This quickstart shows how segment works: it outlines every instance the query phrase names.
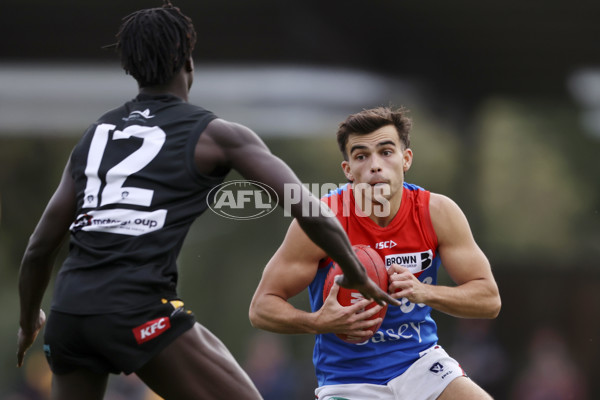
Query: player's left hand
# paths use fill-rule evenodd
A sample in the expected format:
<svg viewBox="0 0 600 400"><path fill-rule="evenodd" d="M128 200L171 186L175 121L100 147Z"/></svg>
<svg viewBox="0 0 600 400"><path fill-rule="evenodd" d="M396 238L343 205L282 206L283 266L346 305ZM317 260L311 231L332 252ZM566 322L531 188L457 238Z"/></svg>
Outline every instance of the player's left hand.
<svg viewBox="0 0 600 400"><path fill-rule="evenodd" d="M46 317L44 311L40 309L39 315L34 328L31 332L27 333L20 327L18 331L18 338L17 363L17 367L22 367L24 358L26 352L30 348L46 321Z"/></svg>
<svg viewBox="0 0 600 400"><path fill-rule="evenodd" d="M418 279L408 268L393 263L388 270L389 280L389 291L395 299L405 298L414 303L425 303L427 298L428 290L428 286L420 281Z"/></svg>
<svg viewBox="0 0 600 400"><path fill-rule="evenodd" d="M373 281L369 278L363 283L358 284L348 282L344 275L339 275L335 277L335 283L342 287L358 290L363 296L366 299L372 300L384 307L386 303L392 305L399 306L401 303L384 291Z"/></svg>

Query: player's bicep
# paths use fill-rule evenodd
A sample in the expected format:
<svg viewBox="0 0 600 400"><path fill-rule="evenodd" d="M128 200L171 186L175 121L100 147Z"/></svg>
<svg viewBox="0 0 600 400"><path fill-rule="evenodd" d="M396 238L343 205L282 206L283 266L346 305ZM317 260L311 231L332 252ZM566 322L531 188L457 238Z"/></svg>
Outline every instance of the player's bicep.
<svg viewBox="0 0 600 400"><path fill-rule="evenodd" d="M460 208L453 201L446 197L432 194L432 200L430 206L432 221L438 237L438 251L444 267L452 279L459 285L472 280L491 278L491 269L488 259L475 241L466 217Z"/></svg>
<svg viewBox="0 0 600 400"><path fill-rule="evenodd" d="M475 243L472 245L461 245L447 246L443 249L440 249L440 254L442 261L444 267L453 281L459 285L470 281L486 279L493 279L489 262L487 258L479 247Z"/></svg>
<svg viewBox="0 0 600 400"><path fill-rule="evenodd" d="M203 151L208 155L208 153L212 154L211 160L222 164L226 164L238 170L246 168L259 160L262 155L271 153L261 139L249 128L239 124L221 119L215 119L209 123L202 135L200 136L196 151L197 153Z"/></svg>
<svg viewBox="0 0 600 400"><path fill-rule="evenodd" d="M311 241L302 230L295 219L291 225L282 244L265 267L261 281L257 289L257 295L273 295L278 296L286 300L296 295L305 289L315 277L317 270L319 261L326 256L325 252Z"/></svg>

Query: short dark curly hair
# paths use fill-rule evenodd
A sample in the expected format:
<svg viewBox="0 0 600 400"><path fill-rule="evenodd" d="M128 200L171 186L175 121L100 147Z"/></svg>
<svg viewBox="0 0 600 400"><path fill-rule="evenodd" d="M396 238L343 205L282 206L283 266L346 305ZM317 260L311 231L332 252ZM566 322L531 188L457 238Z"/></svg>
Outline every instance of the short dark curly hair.
<svg viewBox="0 0 600 400"><path fill-rule="evenodd" d="M346 151L346 147L348 140L349 134L359 134L361 135L368 134L384 126L391 125L395 126L400 140L406 149L410 147L410 130L412 126L412 122L410 118L406 116L408 110L402 107L395 109L391 107L376 107L378 108L367 109L360 112L348 116L346 120L340 124L337 133L337 142L345 160L348 161L348 155Z"/></svg>
<svg viewBox="0 0 600 400"><path fill-rule="evenodd" d="M123 18L117 37L116 48L120 55L122 68L137 80L139 87L145 87L168 83L183 66L186 61L190 58L196 42L196 33L191 19L183 13L168 0L164 0L162 7L143 9L135 12Z"/></svg>

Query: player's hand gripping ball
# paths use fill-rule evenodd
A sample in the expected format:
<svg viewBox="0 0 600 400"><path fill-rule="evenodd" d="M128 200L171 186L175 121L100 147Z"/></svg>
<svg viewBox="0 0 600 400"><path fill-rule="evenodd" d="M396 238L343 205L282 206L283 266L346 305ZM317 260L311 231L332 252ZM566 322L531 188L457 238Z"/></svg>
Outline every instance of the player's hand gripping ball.
<svg viewBox="0 0 600 400"><path fill-rule="evenodd" d="M377 252L372 248L366 245L354 245L353 248L359 260L365 268L368 275L382 290L388 292L388 275L384 262ZM340 287L337 298L338 302L343 306L349 306L363 299L362 294L357 290ZM335 262L325 278L323 293L323 302L327 298L337 275L344 274L337 263ZM364 339L353 340L350 336L343 334L335 334L341 339L350 343L359 343L364 341ZM368 319L384 318L387 310L387 304L382 310ZM380 328L380 323L369 328L374 333ZM369 309L377 305L374 301L365 308Z"/></svg>

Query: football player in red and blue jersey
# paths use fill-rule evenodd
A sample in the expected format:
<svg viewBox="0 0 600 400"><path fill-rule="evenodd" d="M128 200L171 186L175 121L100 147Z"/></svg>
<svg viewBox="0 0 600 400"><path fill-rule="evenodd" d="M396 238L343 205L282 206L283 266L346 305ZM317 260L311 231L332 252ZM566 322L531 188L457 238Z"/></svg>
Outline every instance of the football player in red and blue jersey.
<svg viewBox="0 0 600 400"><path fill-rule="evenodd" d="M430 192L403 179L413 160L409 134L412 123L403 108L378 107L349 116L337 132L338 143L343 156L342 169L349 182L322 199L336 215L354 245L367 245L376 250L385 262L390 280L388 292L401 301L401 306L390 306L379 329L373 333L369 328L382 320L369 318L379 311L381 305L365 310L370 301L364 299L344 308L336 300L339 287L335 285L324 302L322 293L326 275L333 263L324 250L310 240L293 221L283 242L266 266L250 306L250 317L254 326L275 332L316 334L313 358L319 387L314 391L318 400L337 399L360 400L376 399L403 400L443 399L491 399L489 395L468 377L457 362L438 343L438 329L431 315L432 308L459 318L496 318L501 306L499 292L487 258L476 243L464 214L455 202L443 195ZM312 311L308 312L295 307L287 300L308 288ZM437 285L437 273L441 264L454 282L453 286ZM343 341L334 334L344 334L363 340L356 344Z"/></svg>

